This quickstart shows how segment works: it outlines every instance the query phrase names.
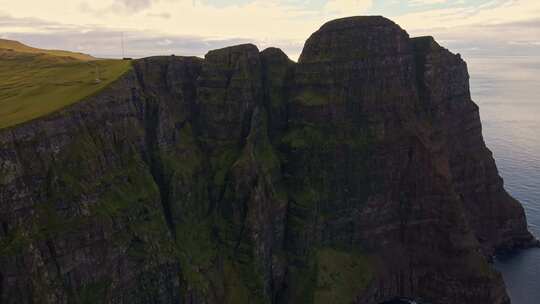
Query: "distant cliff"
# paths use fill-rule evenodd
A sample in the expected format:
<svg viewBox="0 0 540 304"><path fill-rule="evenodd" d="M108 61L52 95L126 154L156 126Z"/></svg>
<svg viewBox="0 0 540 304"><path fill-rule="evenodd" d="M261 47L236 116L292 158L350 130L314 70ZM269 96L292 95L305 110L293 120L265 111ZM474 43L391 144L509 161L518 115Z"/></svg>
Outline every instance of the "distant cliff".
<svg viewBox="0 0 540 304"><path fill-rule="evenodd" d="M487 262L495 250L529 247L535 242L528 230L522 206L505 191L491 153L483 141L478 109L470 97L466 62L437 44L431 37L410 38L400 27L384 17L353 17L328 22L309 38L297 64L273 47L260 52L254 45L241 45L209 52L204 59L189 57L153 57L135 61L133 69L101 93L46 117L0 131L0 303L355 303L376 304L398 295L447 304L509 304L502 278Z"/></svg>

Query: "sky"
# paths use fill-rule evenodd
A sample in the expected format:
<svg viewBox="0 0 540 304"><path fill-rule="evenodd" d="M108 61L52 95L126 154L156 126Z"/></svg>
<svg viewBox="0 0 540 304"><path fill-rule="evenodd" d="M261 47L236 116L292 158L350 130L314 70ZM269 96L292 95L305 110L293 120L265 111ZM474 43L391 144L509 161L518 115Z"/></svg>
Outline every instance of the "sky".
<svg viewBox="0 0 540 304"><path fill-rule="evenodd" d="M393 20L413 36L432 35L445 47L468 56L521 56L540 55L540 0L296 0L63 0L0 0L0 38L17 40L30 45L42 48L63 49L87 53L100 57L122 57L121 37L124 36L126 56L135 57L170 54L203 56L209 50L242 43L255 43L261 50L270 46L282 48L294 61L298 56L306 39L325 22L336 18L357 15L382 15Z"/></svg>

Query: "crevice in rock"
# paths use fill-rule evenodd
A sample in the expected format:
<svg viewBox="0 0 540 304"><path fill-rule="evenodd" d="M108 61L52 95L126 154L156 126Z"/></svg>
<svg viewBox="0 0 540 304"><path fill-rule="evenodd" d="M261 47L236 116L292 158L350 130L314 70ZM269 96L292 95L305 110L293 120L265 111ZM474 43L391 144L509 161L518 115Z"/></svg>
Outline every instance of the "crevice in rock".
<svg viewBox="0 0 540 304"><path fill-rule="evenodd" d="M174 238L176 234L174 224L172 218L170 203L170 196L169 189L170 185L167 179L159 153L161 152L157 142L158 137L160 108L156 101L146 100L145 123L146 135L145 139L146 141L147 161L154 180L158 187L162 206L165 219L170 232Z"/></svg>

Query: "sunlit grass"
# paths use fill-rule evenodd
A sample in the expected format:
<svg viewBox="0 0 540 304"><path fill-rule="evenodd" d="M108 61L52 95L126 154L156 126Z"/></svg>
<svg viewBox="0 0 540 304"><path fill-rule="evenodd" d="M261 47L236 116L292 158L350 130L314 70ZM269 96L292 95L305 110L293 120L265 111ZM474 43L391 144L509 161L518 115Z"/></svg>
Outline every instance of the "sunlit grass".
<svg viewBox="0 0 540 304"><path fill-rule="evenodd" d="M58 57L71 57L69 58L85 61L96 60L96 58L86 54L80 53L61 50L52 50L40 49L28 46L17 41L10 40L4 39L0 39L0 52L8 50L13 52L22 53L43 54L50 55Z"/></svg>
<svg viewBox="0 0 540 304"><path fill-rule="evenodd" d="M78 53L72 53L60 51L49 51L53 53L21 52L14 50L0 49L0 129L12 126L49 114L96 93L109 85L130 69L131 65L130 61L118 60L84 60L89 57L77 58ZM97 81L96 66L99 73L99 81ZM75 54L75 56L63 56L66 54Z"/></svg>

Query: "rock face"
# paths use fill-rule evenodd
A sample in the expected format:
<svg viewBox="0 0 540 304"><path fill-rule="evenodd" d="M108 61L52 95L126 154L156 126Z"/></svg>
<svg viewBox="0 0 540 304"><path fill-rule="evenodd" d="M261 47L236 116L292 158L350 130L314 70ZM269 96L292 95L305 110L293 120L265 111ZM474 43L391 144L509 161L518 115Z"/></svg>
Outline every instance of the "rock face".
<svg viewBox="0 0 540 304"><path fill-rule="evenodd" d="M254 45L242 45L209 52L204 59L183 57L153 57L135 61L133 71L96 96L44 118L0 131L0 303L378 303L399 295L447 304L509 303L501 277L487 262L494 251L533 246L521 205L506 193L493 159L482 138L478 109L470 98L466 62L438 45L431 37L410 38L400 27L384 17L354 17L330 21L308 39L298 63L291 62L281 50L272 48L260 52Z"/></svg>

